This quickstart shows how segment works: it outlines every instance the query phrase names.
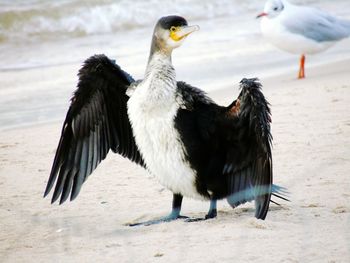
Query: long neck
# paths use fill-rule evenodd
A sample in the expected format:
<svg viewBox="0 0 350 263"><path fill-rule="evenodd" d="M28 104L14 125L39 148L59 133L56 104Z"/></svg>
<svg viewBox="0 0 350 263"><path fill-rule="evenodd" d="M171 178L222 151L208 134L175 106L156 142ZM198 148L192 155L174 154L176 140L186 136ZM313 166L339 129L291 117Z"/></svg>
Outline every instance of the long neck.
<svg viewBox="0 0 350 263"><path fill-rule="evenodd" d="M173 106L176 99L177 84L175 71L172 65L170 56L166 56L163 52L154 52L150 57L145 74L142 87L143 92L145 92L145 97L147 101L147 107L155 108L157 109L161 108L166 111ZM152 103L148 102L152 101Z"/></svg>
<svg viewBox="0 0 350 263"><path fill-rule="evenodd" d="M176 92L177 88L176 75L171 59L172 49L166 48L166 45L154 34L151 47L150 54L143 82L147 85L143 85L147 90L147 96L149 100L153 100L155 105L163 104L163 103L167 104L176 98Z"/></svg>
<svg viewBox="0 0 350 263"><path fill-rule="evenodd" d="M176 75L175 70L172 64L171 57L171 53L167 54L159 50L155 50L157 51L151 52L146 70L145 75L145 79L151 78L155 78L159 81L164 81L167 85L171 85L174 86L176 82Z"/></svg>
<svg viewBox="0 0 350 263"><path fill-rule="evenodd" d="M152 59L153 55L157 53L164 54L164 56L168 56L170 59L171 60L172 49L171 48L167 48L167 46L164 42L164 41L157 37L155 31L153 34L151 45L149 58L148 63ZM156 29L155 30L156 32Z"/></svg>

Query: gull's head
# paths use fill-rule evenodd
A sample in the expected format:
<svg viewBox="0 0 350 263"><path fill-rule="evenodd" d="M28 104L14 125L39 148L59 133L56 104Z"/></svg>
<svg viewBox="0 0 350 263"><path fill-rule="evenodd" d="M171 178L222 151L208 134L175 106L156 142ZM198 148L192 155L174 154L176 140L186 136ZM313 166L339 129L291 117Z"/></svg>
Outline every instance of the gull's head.
<svg viewBox="0 0 350 263"><path fill-rule="evenodd" d="M277 17L277 16L281 14L285 7L285 5L282 0L268 0L265 4L264 11L256 17L258 18L266 16L266 17L271 18Z"/></svg>
<svg viewBox="0 0 350 263"><path fill-rule="evenodd" d="M159 19L155 27L154 31L152 49L157 49L166 53L170 53L175 48L179 47L183 43L187 36L196 31L199 30L199 26L195 25L190 27L187 22L183 17L177 16L171 15L173 16L166 16Z"/></svg>

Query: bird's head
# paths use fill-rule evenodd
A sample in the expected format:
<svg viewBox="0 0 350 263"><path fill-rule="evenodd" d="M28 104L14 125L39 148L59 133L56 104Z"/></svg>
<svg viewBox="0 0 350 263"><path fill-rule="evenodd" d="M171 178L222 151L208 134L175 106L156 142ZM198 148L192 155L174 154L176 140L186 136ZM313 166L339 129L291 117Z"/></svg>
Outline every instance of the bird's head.
<svg viewBox="0 0 350 263"><path fill-rule="evenodd" d="M178 47L183 43L187 36L195 31L199 30L199 26L195 25L190 27L187 22L183 17L177 16L171 15L173 16L166 16L159 19L155 27L154 31L152 44L152 48L151 52L158 51L168 54L170 54L172 50Z"/></svg>
<svg viewBox="0 0 350 263"><path fill-rule="evenodd" d="M285 6L285 5L282 0L268 0L265 4L264 11L257 16L257 18L260 18L265 16L269 18L273 18L278 16L284 10Z"/></svg>

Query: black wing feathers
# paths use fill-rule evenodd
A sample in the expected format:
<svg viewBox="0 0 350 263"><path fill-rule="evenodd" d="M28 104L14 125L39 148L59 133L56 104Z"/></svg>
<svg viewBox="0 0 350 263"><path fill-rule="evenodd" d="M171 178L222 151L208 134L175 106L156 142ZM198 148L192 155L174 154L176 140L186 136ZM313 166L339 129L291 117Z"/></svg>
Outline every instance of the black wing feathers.
<svg viewBox="0 0 350 263"><path fill-rule="evenodd" d="M228 187L229 195L227 198L228 202L234 207L248 201L255 200L256 211L255 216L260 219L265 219L268 209L270 201L272 189L272 166L271 143L272 137L270 131L270 125L271 119L269 105L261 91L261 84L255 79L243 79L241 82L241 92L238 98L239 107L237 116L233 116L229 113L234 105L230 105L226 110L227 111L228 121L232 121L230 132L235 132L235 134L224 136L230 139L232 148L228 151L226 163L222 172L228 176Z"/></svg>
<svg viewBox="0 0 350 263"><path fill-rule="evenodd" d="M255 79L242 79L241 84L241 92L237 100L227 107L222 107L216 104L201 91L182 82L178 82L178 91L182 98L185 108L179 111L175 121L176 127L186 148L187 158L192 167L197 171L197 191L208 196L208 192L212 192L215 199L226 197L231 206L235 207L248 201L256 200L256 218L265 219L268 209L272 190L272 164L270 123L271 119L269 105L261 91L261 84Z"/></svg>
<svg viewBox="0 0 350 263"><path fill-rule="evenodd" d="M61 136L44 196L48 195L56 180L56 184L52 200L54 203L60 196L60 203L66 201L69 196L72 201L78 194L83 183L105 157L110 149L115 152L141 165L145 165L135 143L130 123L127 114L127 105L128 97L125 93L128 87L133 80L129 75L120 69L120 67L103 55L96 55L86 60L78 75L79 77L78 87L74 94L62 128Z"/></svg>

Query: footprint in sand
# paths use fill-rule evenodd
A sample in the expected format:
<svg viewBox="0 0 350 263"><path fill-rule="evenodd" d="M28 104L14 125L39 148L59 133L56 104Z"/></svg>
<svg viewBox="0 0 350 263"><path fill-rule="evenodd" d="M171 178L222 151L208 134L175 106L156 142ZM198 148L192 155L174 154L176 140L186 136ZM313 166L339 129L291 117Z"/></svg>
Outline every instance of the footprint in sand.
<svg viewBox="0 0 350 263"><path fill-rule="evenodd" d="M248 220L247 224L248 226L249 227L259 229L266 229L270 228L269 224L265 221L264 221L257 219L253 219L255 218Z"/></svg>
<svg viewBox="0 0 350 263"><path fill-rule="evenodd" d="M349 209L347 207L343 206L338 206L332 210L333 213L338 214L345 213L349 212Z"/></svg>
<svg viewBox="0 0 350 263"><path fill-rule="evenodd" d="M315 208L320 207L320 205L316 203L309 203L311 204L300 206L303 208Z"/></svg>
<svg viewBox="0 0 350 263"><path fill-rule="evenodd" d="M0 149L11 148L17 146L19 143L16 142L12 144L6 144L0 143Z"/></svg>

